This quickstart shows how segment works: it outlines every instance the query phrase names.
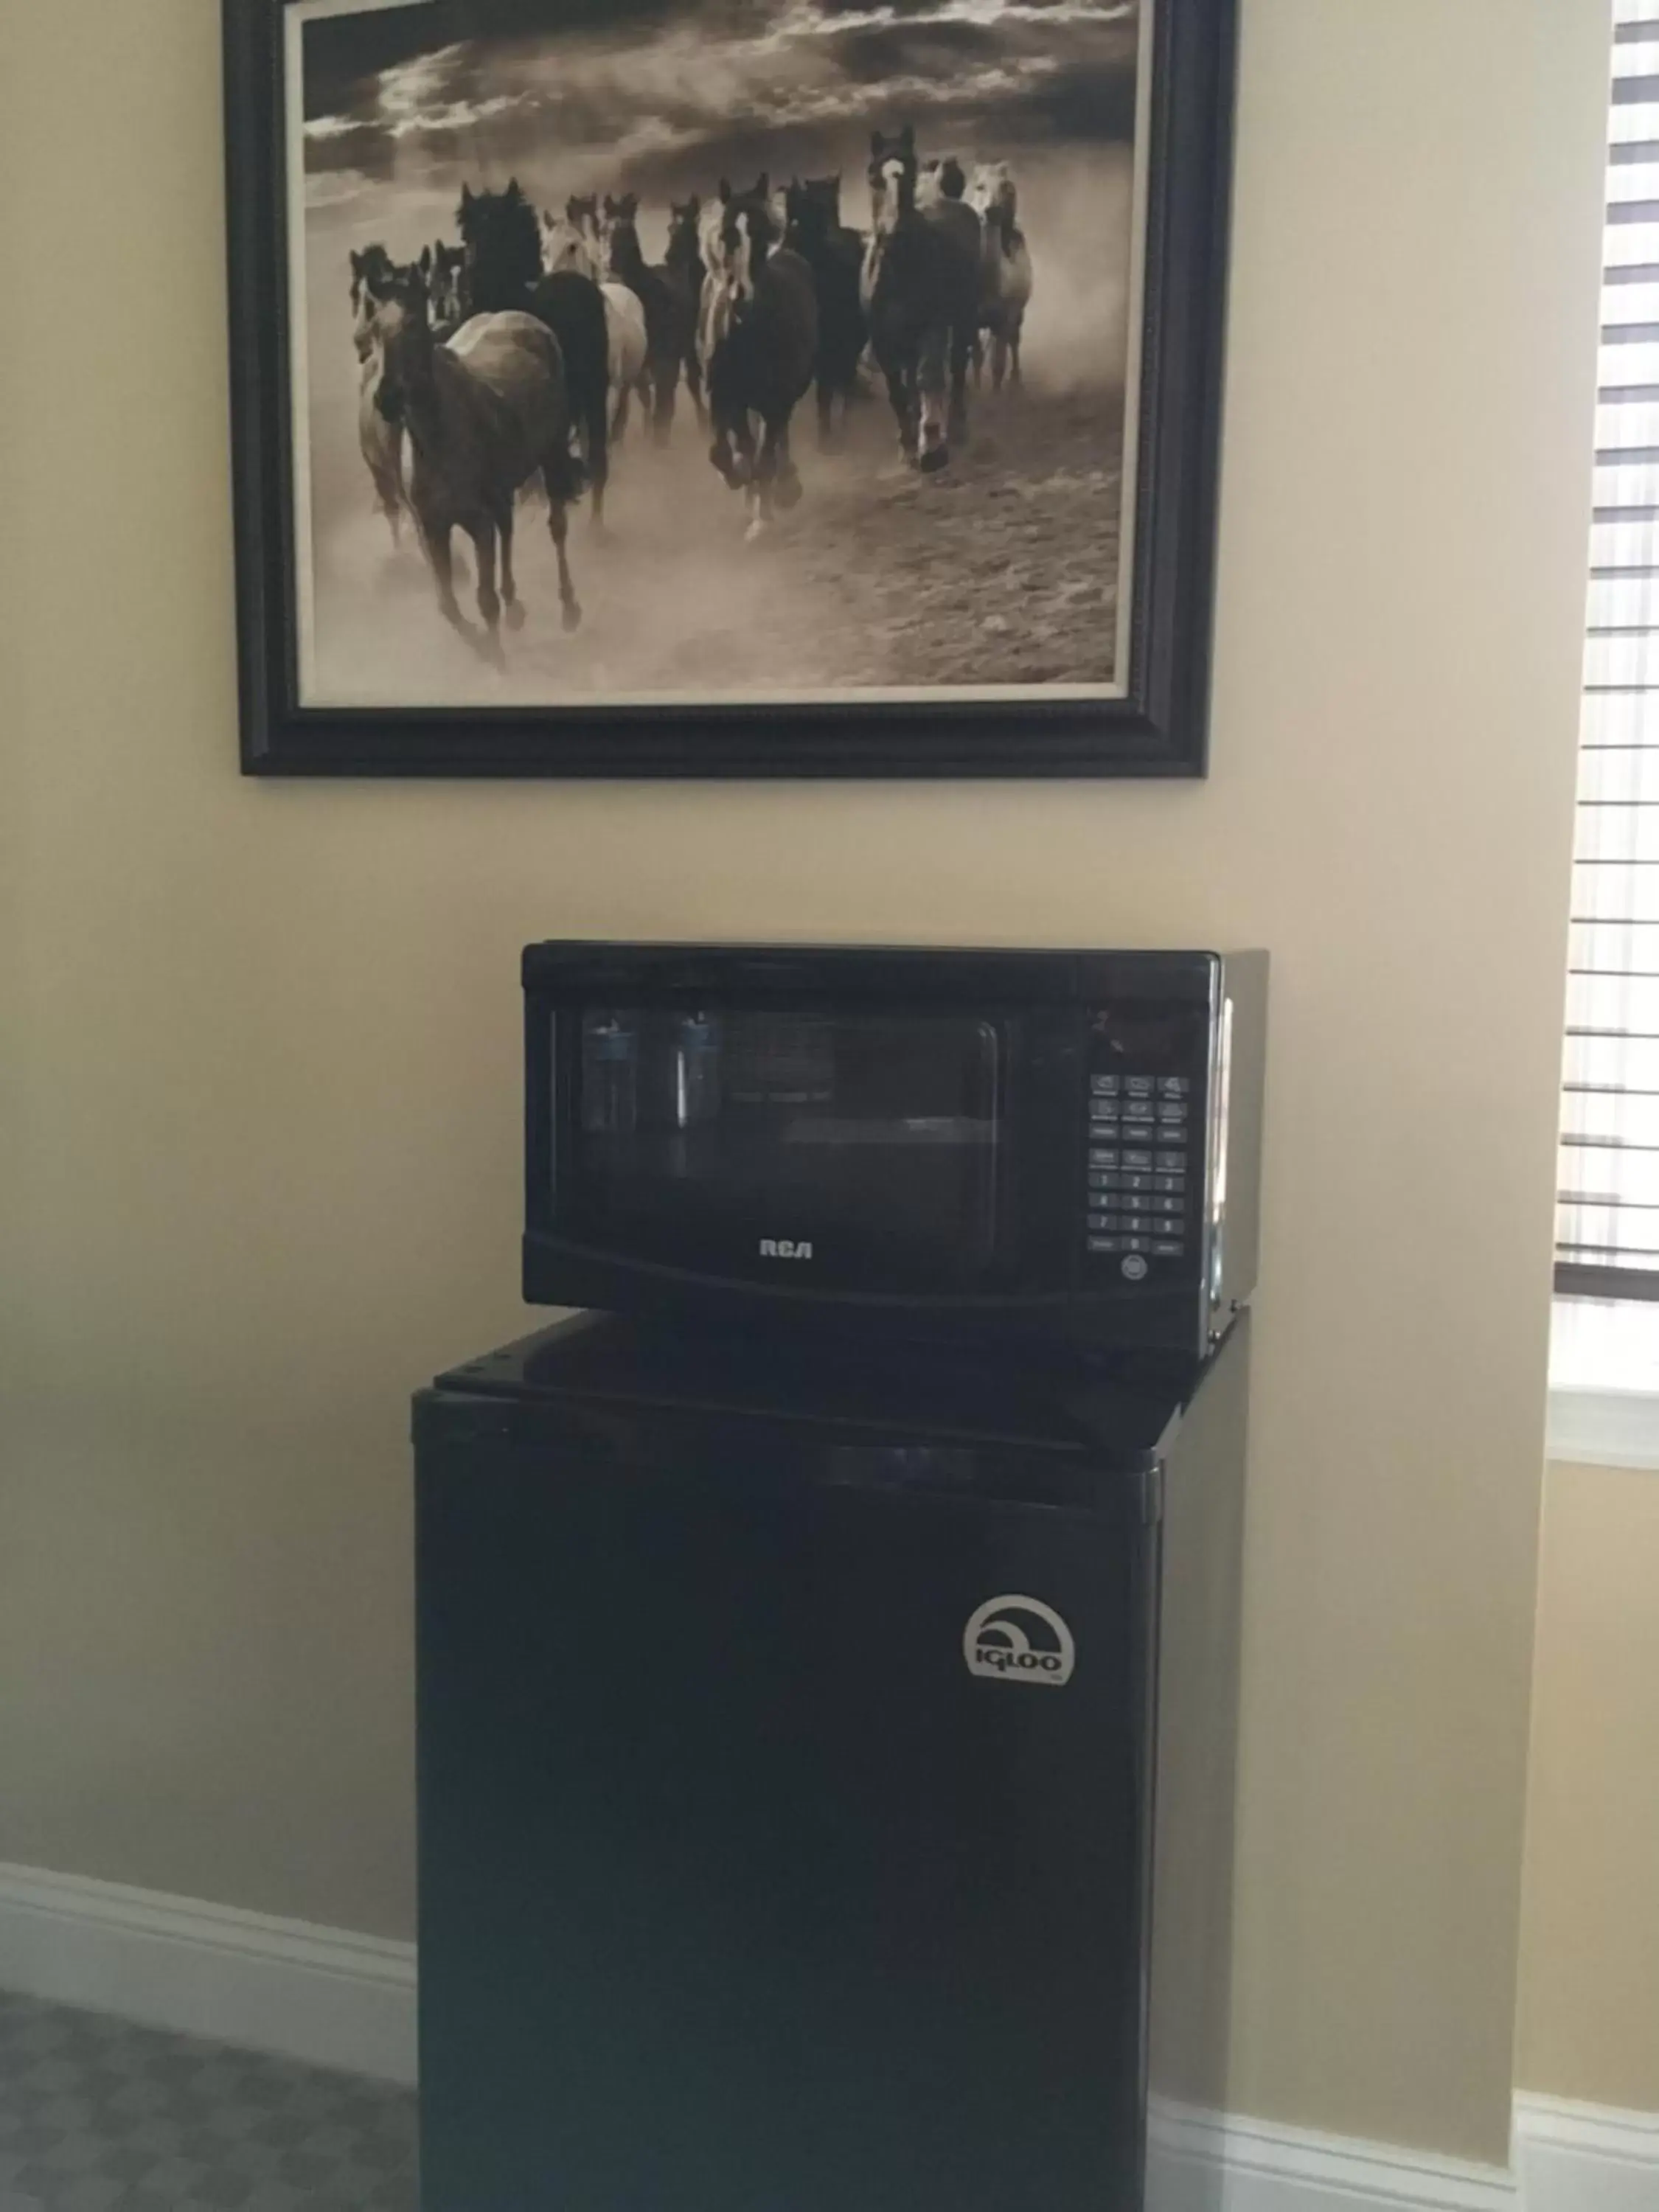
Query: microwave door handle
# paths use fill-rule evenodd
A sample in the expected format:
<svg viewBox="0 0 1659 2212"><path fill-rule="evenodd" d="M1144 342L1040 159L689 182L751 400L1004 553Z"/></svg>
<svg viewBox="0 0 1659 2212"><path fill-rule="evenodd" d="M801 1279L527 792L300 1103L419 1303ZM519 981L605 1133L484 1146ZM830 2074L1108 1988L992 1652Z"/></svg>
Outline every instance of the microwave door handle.
<svg viewBox="0 0 1659 2212"><path fill-rule="evenodd" d="M1207 1293L1212 1321L1210 1332L1212 1343L1219 1334L1214 1321L1223 1301L1230 1130L1234 1001L1229 994L1222 1001L1212 1054L1206 1181L1206 1206Z"/></svg>

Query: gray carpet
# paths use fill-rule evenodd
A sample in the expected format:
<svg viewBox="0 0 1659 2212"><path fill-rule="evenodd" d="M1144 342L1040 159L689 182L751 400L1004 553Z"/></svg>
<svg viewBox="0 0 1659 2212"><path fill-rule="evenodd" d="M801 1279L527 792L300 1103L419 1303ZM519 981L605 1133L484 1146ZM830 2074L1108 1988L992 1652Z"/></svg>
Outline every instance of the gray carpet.
<svg viewBox="0 0 1659 2212"><path fill-rule="evenodd" d="M416 2212L414 2097L406 2092L0 1992L0 2212Z"/></svg>

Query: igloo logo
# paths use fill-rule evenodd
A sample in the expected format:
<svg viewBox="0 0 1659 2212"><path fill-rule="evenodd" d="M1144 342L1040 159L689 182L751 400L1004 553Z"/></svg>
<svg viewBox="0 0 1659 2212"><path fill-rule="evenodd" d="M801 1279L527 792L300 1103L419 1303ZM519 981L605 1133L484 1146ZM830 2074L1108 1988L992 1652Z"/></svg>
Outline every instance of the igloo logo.
<svg viewBox="0 0 1659 2212"><path fill-rule="evenodd" d="M1072 1678L1075 1660L1074 1638L1066 1623L1054 1610L1040 1601L1022 1595L1006 1595L987 1601L970 1615L963 1633L963 1653L970 1674L1012 1682L1060 1687Z"/></svg>

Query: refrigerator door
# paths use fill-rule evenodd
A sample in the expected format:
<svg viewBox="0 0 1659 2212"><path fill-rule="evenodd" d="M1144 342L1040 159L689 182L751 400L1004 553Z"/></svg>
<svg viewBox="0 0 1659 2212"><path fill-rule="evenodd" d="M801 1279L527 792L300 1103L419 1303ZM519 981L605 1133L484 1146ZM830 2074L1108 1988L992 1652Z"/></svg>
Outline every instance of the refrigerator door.
<svg viewBox="0 0 1659 2212"><path fill-rule="evenodd" d="M826 1443L815 1481L768 1461L765 1428L728 1424L718 1478L702 1433L695 1483L672 1455L528 1443L511 1407L436 1397L418 1425L422 2196L432 2212L1127 2212L1140 2202L1149 1613L1157 1542L1133 1478L1102 1482L1088 1510L931 1486L921 1447Z"/></svg>

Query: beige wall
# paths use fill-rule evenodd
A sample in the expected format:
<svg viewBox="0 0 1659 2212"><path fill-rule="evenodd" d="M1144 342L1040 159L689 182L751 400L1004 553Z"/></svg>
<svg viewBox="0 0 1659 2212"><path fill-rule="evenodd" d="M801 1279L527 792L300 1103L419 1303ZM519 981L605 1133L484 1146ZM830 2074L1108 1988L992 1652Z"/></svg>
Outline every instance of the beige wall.
<svg viewBox="0 0 1659 2212"><path fill-rule="evenodd" d="M1277 959L1252 1515L1234 2105L1266 2116L1501 2159L1506 2146L1540 1461L1554 1099L1584 526L1605 27L1598 0L1247 0L1212 779L1198 788L260 788L234 774L215 0L58 0L0 11L7 301L6 738L23 850L19 1117L3 1151L25 1312L9 1335L0 1558L0 1856L396 1934L410 1914L407 1391L434 1366L516 1329L517 948L550 932L1262 944Z"/></svg>
<svg viewBox="0 0 1659 2212"><path fill-rule="evenodd" d="M1555 1466L1547 1474L1540 1583L1517 2073L1522 2088L1636 2111L1659 2112L1659 1474L1609 1468Z"/></svg>

